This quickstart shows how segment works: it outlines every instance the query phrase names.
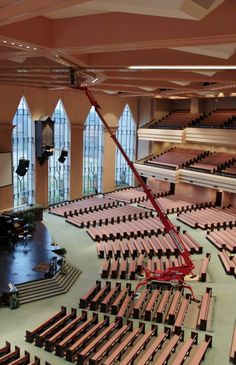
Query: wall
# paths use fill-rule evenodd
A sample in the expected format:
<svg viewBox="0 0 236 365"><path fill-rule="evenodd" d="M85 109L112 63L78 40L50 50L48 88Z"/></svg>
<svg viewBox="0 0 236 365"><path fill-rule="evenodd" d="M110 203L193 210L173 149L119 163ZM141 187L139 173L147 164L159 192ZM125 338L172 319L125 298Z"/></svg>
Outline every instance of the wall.
<svg viewBox="0 0 236 365"><path fill-rule="evenodd" d="M222 206L226 206L227 207L229 205L233 205L231 206L236 207L236 194L231 193L227 192L223 192Z"/></svg>
<svg viewBox="0 0 236 365"><path fill-rule="evenodd" d="M198 200L202 202L206 201L204 202L210 201L215 202L216 194L216 190L199 186L194 185L190 184L180 183L175 185L175 194L180 195L184 197L192 198Z"/></svg>
<svg viewBox="0 0 236 365"><path fill-rule="evenodd" d="M151 177L150 176L147 180L147 184L153 192L153 193L157 193L161 191L162 192L168 192L170 189L170 183L163 181L159 181L158 179Z"/></svg>
<svg viewBox="0 0 236 365"><path fill-rule="evenodd" d="M32 121L39 119L42 115L52 115L59 99L63 100L62 101L71 124L71 174L70 178L71 190L71 200L82 196L83 141L83 130L85 120L90 110L91 106L86 97L84 92L75 90L61 91L49 91L40 89L32 88L12 87L8 86L6 87L0 87L0 151L12 151L12 121L22 96L25 96L32 117ZM100 95L94 95L101 106L101 111L102 115L110 126L115 130L118 125L119 119L127 102L131 109L134 119L138 125L138 99L122 98L113 95L111 96L99 94ZM109 191L115 189L115 145L109 134L105 132L104 159L105 164L104 173L104 191ZM36 180L36 202L47 206L48 202L48 182L47 163L41 167L37 162L35 174ZM4 210L13 206L12 187L0 188L0 210Z"/></svg>

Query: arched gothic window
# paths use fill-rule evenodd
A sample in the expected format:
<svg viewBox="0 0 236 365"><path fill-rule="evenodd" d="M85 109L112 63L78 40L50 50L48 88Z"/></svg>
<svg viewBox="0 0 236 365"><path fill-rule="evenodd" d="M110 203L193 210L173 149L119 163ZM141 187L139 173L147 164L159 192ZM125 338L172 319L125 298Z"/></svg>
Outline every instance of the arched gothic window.
<svg viewBox="0 0 236 365"><path fill-rule="evenodd" d="M13 193L14 207L33 204L35 200L35 168L34 145L35 144L34 137L34 127L28 106L24 96L23 96L20 102L14 117L13 122L14 127L12 135L13 165ZM29 166L28 170L24 176L19 176L16 172L20 159L24 159L29 160Z"/></svg>
<svg viewBox="0 0 236 365"><path fill-rule="evenodd" d="M64 201L69 200L70 186L70 123L61 100L59 100L54 112L52 116L52 120L54 121L54 147L53 156L50 156L48 160L48 200L49 204L53 204ZM57 160L60 158L62 151L67 151L68 153L63 163Z"/></svg>
<svg viewBox="0 0 236 365"><path fill-rule="evenodd" d="M124 109L123 113L119 121L119 126L116 132L116 136L127 155L132 162L135 158L136 136L136 124L132 115L130 108L127 103ZM116 150L116 176L115 178L117 186L134 186L134 178L133 174L131 170L128 166L124 158L117 147Z"/></svg>
<svg viewBox="0 0 236 365"><path fill-rule="evenodd" d="M83 191L84 195L98 193L102 192L103 178L103 162L104 140L104 128L102 123L96 112L94 107L92 107L86 119L84 132L83 137Z"/></svg>

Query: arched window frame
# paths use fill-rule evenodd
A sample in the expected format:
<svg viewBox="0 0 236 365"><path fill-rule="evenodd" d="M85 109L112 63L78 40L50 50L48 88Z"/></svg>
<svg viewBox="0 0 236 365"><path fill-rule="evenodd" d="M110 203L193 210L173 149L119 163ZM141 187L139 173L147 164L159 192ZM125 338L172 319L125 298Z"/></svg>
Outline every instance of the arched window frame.
<svg viewBox="0 0 236 365"><path fill-rule="evenodd" d="M35 139L34 126L32 122L31 114L24 96L23 95L18 106L12 122L13 126L14 126L12 134L13 178L13 195L14 207L18 207L24 205L32 205L35 201L35 153L34 155L35 147ZM20 176L16 174L16 170L20 159L23 159L21 158L29 160L29 166L28 170L24 176Z"/></svg>
<svg viewBox="0 0 236 365"><path fill-rule="evenodd" d="M92 107L86 119L85 124L83 135L83 194L86 195L99 193L103 191L103 165L104 143L104 127L99 117L96 112L94 107Z"/></svg>
<svg viewBox="0 0 236 365"><path fill-rule="evenodd" d="M69 200L70 196L70 130L70 122L64 107L62 100L59 100L53 114L51 119L54 121L54 148L53 155L49 157L48 162L48 203L49 205L58 203L64 201ZM63 164L57 160L60 156L62 150L68 151L68 154Z"/></svg>
<svg viewBox="0 0 236 365"><path fill-rule="evenodd" d="M129 158L132 162L135 158L136 148L136 135L137 131L136 124L129 106L127 103L119 120L119 126L116 132L116 136L121 145ZM134 186L134 177L132 172L124 158L120 152L118 148L116 148L116 163L115 176L116 186Z"/></svg>

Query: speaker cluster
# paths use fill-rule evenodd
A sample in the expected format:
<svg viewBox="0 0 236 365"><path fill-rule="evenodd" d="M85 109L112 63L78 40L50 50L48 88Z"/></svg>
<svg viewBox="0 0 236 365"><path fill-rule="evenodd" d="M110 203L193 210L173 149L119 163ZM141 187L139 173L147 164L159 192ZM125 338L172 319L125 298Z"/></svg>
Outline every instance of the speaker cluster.
<svg viewBox="0 0 236 365"><path fill-rule="evenodd" d="M20 159L18 165L18 166L15 172L16 172L16 174L20 176L24 176L27 172L29 167L29 160L25 159Z"/></svg>

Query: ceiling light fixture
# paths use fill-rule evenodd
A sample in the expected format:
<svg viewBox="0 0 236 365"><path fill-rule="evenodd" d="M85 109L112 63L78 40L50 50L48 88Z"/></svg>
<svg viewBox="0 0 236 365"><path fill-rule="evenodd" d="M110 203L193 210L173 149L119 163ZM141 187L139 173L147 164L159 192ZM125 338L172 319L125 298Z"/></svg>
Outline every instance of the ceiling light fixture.
<svg viewBox="0 0 236 365"><path fill-rule="evenodd" d="M236 70L236 65L218 65L220 66L212 65L214 66L206 65L194 65L196 66L190 65L168 65L170 66L162 65L134 65L132 66L128 66L129 69L134 70Z"/></svg>

